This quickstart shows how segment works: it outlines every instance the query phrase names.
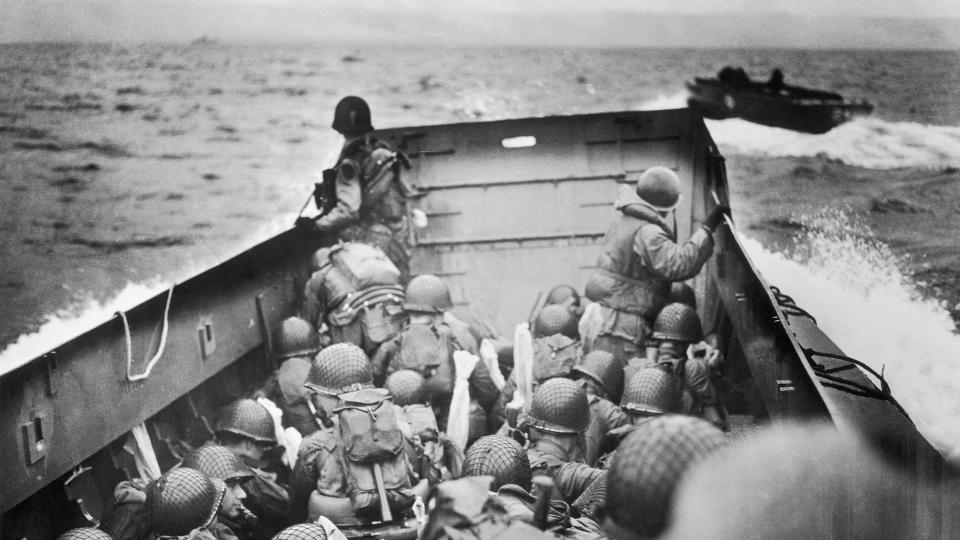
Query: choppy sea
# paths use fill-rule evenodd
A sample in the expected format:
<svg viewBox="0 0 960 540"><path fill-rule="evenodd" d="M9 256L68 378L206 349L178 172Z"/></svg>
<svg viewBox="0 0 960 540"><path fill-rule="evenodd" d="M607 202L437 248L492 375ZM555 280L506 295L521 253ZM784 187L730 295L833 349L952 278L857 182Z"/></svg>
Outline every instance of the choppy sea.
<svg viewBox="0 0 960 540"><path fill-rule="evenodd" d="M358 94L370 102L376 127L620 110L681 107L685 102L684 80L713 74L725 65L739 65L760 80L780 66L789 84L829 89L876 104L874 115L841 126L824 135L807 135L730 120L707 123L726 158L739 230L764 275L811 313L847 353L883 368L895 394L925 434L945 454L960 461L960 342L954 322L960 307L960 52L648 49L577 49L361 47L341 45L237 45L207 43L192 45L0 44L0 311L0 370L43 352L179 280L223 260L288 227L322 170L332 163L341 141L329 127L334 104L345 94Z"/></svg>

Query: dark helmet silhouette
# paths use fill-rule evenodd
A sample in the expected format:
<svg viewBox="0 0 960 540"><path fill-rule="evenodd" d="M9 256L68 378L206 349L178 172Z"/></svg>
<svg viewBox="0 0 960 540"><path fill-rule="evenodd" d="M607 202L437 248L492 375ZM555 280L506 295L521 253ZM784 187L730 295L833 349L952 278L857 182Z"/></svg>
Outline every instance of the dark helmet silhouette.
<svg viewBox="0 0 960 540"><path fill-rule="evenodd" d="M332 125L333 129L345 135L355 135L368 132L374 129L371 123L371 114L370 109L366 101L359 97L355 96L346 96L339 101L335 109L334 119Z"/></svg>
<svg viewBox="0 0 960 540"><path fill-rule="evenodd" d="M230 404L222 409L214 427L215 432L227 432L242 436L262 443L277 444L276 433L273 418L265 406L252 399L244 398Z"/></svg>
<svg viewBox="0 0 960 540"><path fill-rule="evenodd" d="M700 319L695 309L685 304L673 303L665 306L656 317L652 334L652 338L660 340L665 339L693 343L697 343L703 339L703 333Z"/></svg>
<svg viewBox="0 0 960 540"><path fill-rule="evenodd" d="M529 459L523 447L511 438L495 435L488 435L480 438L469 447L466 453L463 468L463 476L481 476L488 475L493 477L490 489L494 491L507 484L514 484L528 490L531 485L531 471Z"/></svg>

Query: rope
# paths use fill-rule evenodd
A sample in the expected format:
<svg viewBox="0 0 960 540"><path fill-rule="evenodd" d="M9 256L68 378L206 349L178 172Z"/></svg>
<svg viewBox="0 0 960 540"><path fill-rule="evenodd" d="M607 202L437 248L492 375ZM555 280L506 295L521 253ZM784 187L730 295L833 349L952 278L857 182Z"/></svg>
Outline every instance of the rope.
<svg viewBox="0 0 960 540"><path fill-rule="evenodd" d="M163 319L163 326L161 334L161 341L157 352L154 356L148 363L145 369L141 374L135 375L131 374L133 359L131 331L127 317L123 311L117 311L114 315L120 317L123 323L125 334L127 352L126 367L126 377L128 381L133 382L144 380L148 378L152 370L161 357L165 349L168 334L169 324L169 313L174 286L171 286L168 292Z"/></svg>
<svg viewBox="0 0 960 540"><path fill-rule="evenodd" d="M781 292L779 288L775 286L771 286L770 288L773 293L776 300L781 309L786 315L791 316L791 315L809 318L814 324L818 324L816 318L804 309L798 306L793 298Z"/></svg>
<svg viewBox="0 0 960 540"><path fill-rule="evenodd" d="M910 421L910 417L896 399L892 396L889 385L886 380L883 372L884 368L879 372L863 362L845 355L820 351L804 347L803 352L818 377L830 382L821 383L826 387L833 388L854 395L888 401L893 405ZM880 389L851 381L832 374L837 370L831 370L814 360L812 356L819 356L844 361L857 366L877 378L881 385Z"/></svg>

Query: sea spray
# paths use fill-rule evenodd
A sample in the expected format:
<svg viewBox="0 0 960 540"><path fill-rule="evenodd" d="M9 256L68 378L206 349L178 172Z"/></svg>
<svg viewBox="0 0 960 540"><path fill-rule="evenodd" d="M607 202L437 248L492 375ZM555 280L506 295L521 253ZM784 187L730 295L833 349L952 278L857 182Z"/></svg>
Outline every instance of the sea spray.
<svg viewBox="0 0 960 540"><path fill-rule="evenodd" d="M749 254L769 284L776 285L816 318L821 328L849 355L884 373L894 396L903 406L924 436L951 461L960 464L960 337L954 333L950 315L937 301L920 297L909 276L900 270L901 263L888 247L872 237L867 228L846 212L831 210L817 214L797 216L805 228L797 239L797 248L790 254L768 252L760 243L742 235L741 239Z"/></svg>
<svg viewBox="0 0 960 540"><path fill-rule="evenodd" d="M960 167L960 127L928 125L910 122L892 122L874 118L862 118L843 124L825 134L813 135L754 124L738 119L707 122L708 127L723 153L779 157L820 156L838 160L850 165L876 169L890 169L910 167L931 168Z"/></svg>

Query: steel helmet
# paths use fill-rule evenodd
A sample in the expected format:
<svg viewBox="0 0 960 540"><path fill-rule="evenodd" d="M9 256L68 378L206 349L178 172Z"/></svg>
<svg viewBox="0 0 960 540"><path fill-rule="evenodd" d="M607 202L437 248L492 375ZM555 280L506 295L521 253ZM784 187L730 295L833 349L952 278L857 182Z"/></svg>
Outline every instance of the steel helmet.
<svg viewBox="0 0 960 540"><path fill-rule="evenodd" d="M659 367L649 367L639 371L633 375L624 390L621 402L621 408L630 413L651 416L679 412L681 401L681 392L675 377L664 369Z"/></svg>
<svg viewBox="0 0 960 540"><path fill-rule="evenodd" d="M225 447L212 444L206 444L196 449L185 457L181 466L197 470L209 477L219 479L225 482L232 481L243 482L253 478L254 474L250 468L236 455Z"/></svg>
<svg viewBox="0 0 960 540"><path fill-rule="evenodd" d="M327 540L327 535L325 529L320 525L312 523L302 523L287 527L275 535L271 540Z"/></svg>
<svg viewBox="0 0 960 540"><path fill-rule="evenodd" d="M583 431L589 423L590 415L589 403L585 390L578 384L570 379L560 378L551 378L540 385L534 394L531 404L527 413L527 421L530 426L546 432L561 434L577 434Z"/></svg>
<svg viewBox="0 0 960 540"><path fill-rule="evenodd" d="M580 296L576 289L569 285L559 285L550 290L545 301L545 305L564 305L569 299L573 298L572 306L580 306L581 301Z"/></svg>
<svg viewBox="0 0 960 540"><path fill-rule="evenodd" d="M606 394L606 398L615 403L619 401L623 390L623 379L624 373L621 364L610 352L601 350L593 350L585 356L581 364L573 367L572 372L586 375L595 381Z"/></svg>
<svg viewBox="0 0 960 540"><path fill-rule="evenodd" d="M603 473L590 483L587 487L574 501L571 506L577 510L583 515L592 519L597 520L599 511L603 508L607 490L607 482L608 474L605 470Z"/></svg>
<svg viewBox="0 0 960 540"><path fill-rule="evenodd" d="M530 463L526 452L522 446L512 438L495 435L489 435L477 439L467 450L463 465L462 476L492 476L493 480L490 487L490 491L496 491L505 484L515 484L526 490L530 490L532 475Z"/></svg>
<svg viewBox="0 0 960 540"><path fill-rule="evenodd" d="M261 443L277 444L275 425L273 417L265 406L252 399L244 398L233 402L222 409L213 429L216 433L226 432L245 437Z"/></svg>
<svg viewBox="0 0 960 540"><path fill-rule="evenodd" d="M359 97L355 96L346 96L340 100L336 106L332 128L341 133L348 136L362 134L373 130L374 129L371 123L371 114L370 109L366 101Z"/></svg>
<svg viewBox="0 0 960 540"><path fill-rule="evenodd" d="M108 534L100 529L88 527L83 527L70 530L58 536L56 540L112 540Z"/></svg>
<svg viewBox="0 0 960 540"><path fill-rule="evenodd" d="M452 309L453 304L448 286L437 276L430 274L422 274L411 279L406 288L403 308L408 311L440 314Z"/></svg>
<svg viewBox="0 0 960 540"><path fill-rule="evenodd" d="M364 351L352 343L336 343L321 350L314 359L306 381L305 386L312 391L335 396L348 392L373 387L372 373L369 360Z"/></svg>
<svg viewBox="0 0 960 540"><path fill-rule="evenodd" d="M606 519L603 525L611 538L656 537L663 532L669 516L672 496L683 474L689 467L726 443L726 435L707 421L689 416L667 415L651 419L636 426L618 446L610 465L604 509Z"/></svg>
<svg viewBox="0 0 960 540"><path fill-rule="evenodd" d="M695 309L687 305L679 303L670 303L663 308L656 317L651 337L660 340L671 340L692 343L703 341L703 332L699 317Z"/></svg>
<svg viewBox="0 0 960 540"><path fill-rule="evenodd" d="M577 339L576 328L576 320L572 313L566 308L560 305L547 305L540 312L534 322L533 329L533 337L545 337L560 333L572 339Z"/></svg>
<svg viewBox="0 0 960 540"><path fill-rule="evenodd" d="M393 403L399 406L404 406L414 404L422 404L427 403L427 391L424 377L416 371L406 369L402 369L395 372L388 376L384 384L384 388L391 394Z"/></svg>
<svg viewBox="0 0 960 540"><path fill-rule="evenodd" d="M694 289L689 285L683 282L673 282L671 286L668 303L679 303L684 304L696 309L697 305L696 295Z"/></svg>
<svg viewBox="0 0 960 540"><path fill-rule="evenodd" d="M320 349L319 337L313 326L307 321L299 317L290 317L283 320L280 327L277 331L278 358L283 359L295 356L311 356Z"/></svg>
<svg viewBox="0 0 960 540"><path fill-rule="evenodd" d="M218 479L211 479L194 469L184 467L180 467L169 471L148 486L146 492L145 511L153 533L159 536L185 536L195 529L209 525L213 520L217 513L226 489L225 483Z"/></svg>
<svg viewBox="0 0 960 540"><path fill-rule="evenodd" d="M658 211L667 211L673 209L680 201L680 183L679 178L675 172L668 168L660 166L648 168L637 180L636 193L641 199Z"/></svg>

